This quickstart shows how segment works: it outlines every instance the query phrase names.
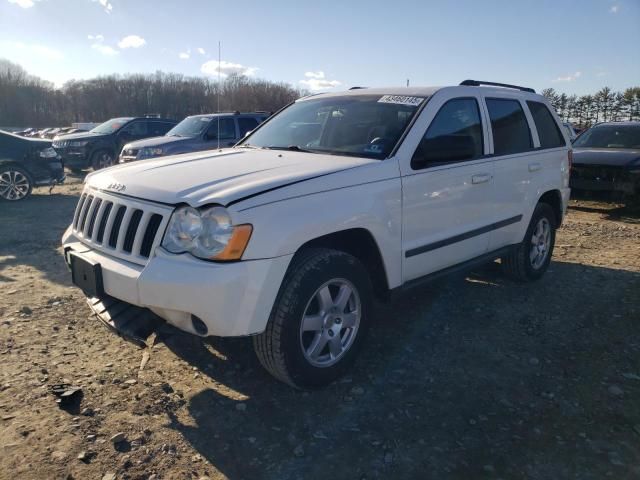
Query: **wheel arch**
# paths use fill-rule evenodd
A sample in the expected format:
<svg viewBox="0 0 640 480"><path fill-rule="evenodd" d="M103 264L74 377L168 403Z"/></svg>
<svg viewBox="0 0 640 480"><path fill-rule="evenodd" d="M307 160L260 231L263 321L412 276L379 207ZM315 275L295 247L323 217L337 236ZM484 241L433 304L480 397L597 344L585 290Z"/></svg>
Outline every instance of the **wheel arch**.
<svg viewBox="0 0 640 480"><path fill-rule="evenodd" d="M552 190L549 190L542 194L539 199L537 203L545 203L551 206L554 212L556 219L556 228L560 227L562 223L563 219L563 208L562 195L560 191L556 189Z"/></svg>
<svg viewBox="0 0 640 480"><path fill-rule="evenodd" d="M375 296L383 300L389 292L389 281L381 252L379 246L371 232L365 228L358 227L338 231L323 235L307 241L299 247L295 253L294 258L303 254L307 250L311 248L327 248L345 252L359 259L365 268L369 273L373 287ZM295 262L292 260L291 265Z"/></svg>

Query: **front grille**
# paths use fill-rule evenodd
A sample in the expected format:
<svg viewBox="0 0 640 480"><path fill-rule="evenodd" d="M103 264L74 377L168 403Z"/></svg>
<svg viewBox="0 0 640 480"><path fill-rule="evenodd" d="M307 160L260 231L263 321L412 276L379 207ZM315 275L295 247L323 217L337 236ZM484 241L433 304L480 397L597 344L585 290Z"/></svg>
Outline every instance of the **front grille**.
<svg viewBox="0 0 640 480"><path fill-rule="evenodd" d="M171 214L172 208L144 201L118 196L87 188L81 196L75 211L72 227L76 237L85 244L95 249L132 262L144 265L160 242L164 230Z"/></svg>
<svg viewBox="0 0 640 480"><path fill-rule="evenodd" d="M68 146L70 142L67 140L57 140L52 142L52 147L55 148L63 148Z"/></svg>

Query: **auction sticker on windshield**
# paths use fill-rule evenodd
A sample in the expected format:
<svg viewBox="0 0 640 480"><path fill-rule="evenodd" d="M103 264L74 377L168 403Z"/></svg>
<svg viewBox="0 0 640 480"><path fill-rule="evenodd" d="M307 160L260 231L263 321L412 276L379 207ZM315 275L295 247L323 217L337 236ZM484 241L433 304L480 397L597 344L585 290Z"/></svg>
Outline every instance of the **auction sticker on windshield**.
<svg viewBox="0 0 640 480"><path fill-rule="evenodd" d="M406 105L414 106L418 106L425 99L420 97L405 96L397 95L383 95L378 101L378 103L388 103Z"/></svg>

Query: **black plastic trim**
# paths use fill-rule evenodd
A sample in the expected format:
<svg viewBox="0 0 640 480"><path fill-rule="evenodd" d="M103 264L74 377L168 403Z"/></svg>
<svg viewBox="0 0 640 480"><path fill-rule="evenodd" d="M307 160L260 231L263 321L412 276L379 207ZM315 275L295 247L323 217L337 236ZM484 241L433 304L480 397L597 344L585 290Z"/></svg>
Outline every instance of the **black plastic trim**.
<svg viewBox="0 0 640 480"><path fill-rule="evenodd" d="M408 258L437 249L472 238L509 225L520 222L523 216L521 214L513 217L476 229L436 242L411 249L405 252L405 258Z"/></svg>

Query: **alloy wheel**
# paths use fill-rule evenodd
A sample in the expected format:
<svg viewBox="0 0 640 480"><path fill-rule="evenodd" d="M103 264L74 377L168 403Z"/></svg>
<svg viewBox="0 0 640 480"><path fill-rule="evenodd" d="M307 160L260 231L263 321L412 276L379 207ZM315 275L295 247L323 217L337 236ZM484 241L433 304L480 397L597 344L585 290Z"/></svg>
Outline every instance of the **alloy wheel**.
<svg viewBox="0 0 640 480"><path fill-rule="evenodd" d="M346 279L332 279L319 287L307 303L300 326L300 341L304 357L315 367L328 367L339 361L352 346L356 337L360 323L362 311L360 297L354 285Z"/></svg>
<svg viewBox="0 0 640 480"><path fill-rule="evenodd" d="M26 175L19 171L15 170L7 170L0 173L0 196L6 200L14 201L23 199L28 195L30 188L30 182Z"/></svg>
<svg viewBox="0 0 640 480"><path fill-rule="evenodd" d="M534 269L538 269L543 265L547 258L551 242L551 226L547 218L543 217L538 222L531 238L531 246L529 258L531 265Z"/></svg>

